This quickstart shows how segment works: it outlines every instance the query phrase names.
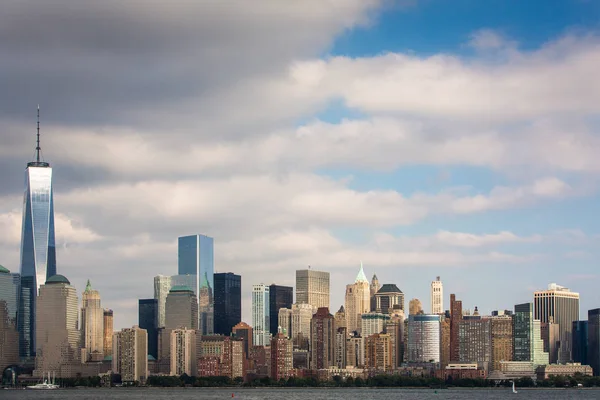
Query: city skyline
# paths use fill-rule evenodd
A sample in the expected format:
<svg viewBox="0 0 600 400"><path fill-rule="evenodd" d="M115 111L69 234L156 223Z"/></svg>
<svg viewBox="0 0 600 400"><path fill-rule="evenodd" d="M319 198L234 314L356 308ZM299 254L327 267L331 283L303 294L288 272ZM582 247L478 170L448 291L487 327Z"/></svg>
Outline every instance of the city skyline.
<svg viewBox="0 0 600 400"><path fill-rule="evenodd" d="M261 283L295 287L295 271L310 268L330 273L330 313L344 304L345 286L353 283L361 259L368 279L376 274L381 285L394 284L404 293L406 308L415 297L430 311L430 282L440 275L444 283L444 308L448 310L448 293L455 293L467 310L477 306L482 314L532 301L532 293L554 282L581 294L580 317L600 305L600 294L596 289L599 230L597 207L600 140L596 123L600 101L594 62L600 53L597 2L555 1L553 15L539 15L544 2L532 0L529 7L461 0L450 6L441 0L392 6L386 1L346 0L343 7L307 0L300 7L259 1L251 14L242 7L204 7L176 2L156 5L140 15L129 2L90 5L76 10L66 19L52 5L12 2L1 20L0 96L0 263L13 273L20 272L24 189L23 168L35 159L36 105L41 104L42 162L51 161L57 268L81 293L88 278L102 295L102 307L114 310L114 329L129 328L138 320L138 300L153 298L153 277L178 275L177 237L202 233L214 239L214 272L242 275L242 320L251 323L251 286Z"/></svg>

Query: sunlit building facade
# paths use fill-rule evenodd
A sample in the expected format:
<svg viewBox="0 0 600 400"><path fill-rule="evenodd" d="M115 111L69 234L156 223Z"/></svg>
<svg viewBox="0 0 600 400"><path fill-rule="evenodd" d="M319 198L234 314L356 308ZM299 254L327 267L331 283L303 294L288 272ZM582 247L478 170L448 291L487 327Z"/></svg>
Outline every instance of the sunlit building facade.
<svg viewBox="0 0 600 400"><path fill-rule="evenodd" d="M417 315L409 315L408 326L408 350L407 361L415 363L440 363L440 315L435 315L419 314Z"/></svg>
<svg viewBox="0 0 600 400"><path fill-rule="evenodd" d="M172 286L171 280L170 276L159 275L154 277L154 297L157 301L157 328L165 328L165 313L166 299Z"/></svg>
<svg viewBox="0 0 600 400"><path fill-rule="evenodd" d="M88 279L86 287L82 295L81 322L82 346L83 350L82 355L82 361L102 361L104 357L104 311L101 307L101 300L99 291L92 289L90 281Z"/></svg>
<svg viewBox="0 0 600 400"><path fill-rule="evenodd" d="M316 308L323 307L329 308L330 304L330 276L329 272L318 271L310 269L304 270L296 270L296 303L301 304L309 304Z"/></svg>
<svg viewBox="0 0 600 400"><path fill-rule="evenodd" d="M345 310L346 322L349 332L360 332L361 326L361 316L370 311L370 285L364 273L362 262L360 269L354 283L346 286L345 301Z"/></svg>

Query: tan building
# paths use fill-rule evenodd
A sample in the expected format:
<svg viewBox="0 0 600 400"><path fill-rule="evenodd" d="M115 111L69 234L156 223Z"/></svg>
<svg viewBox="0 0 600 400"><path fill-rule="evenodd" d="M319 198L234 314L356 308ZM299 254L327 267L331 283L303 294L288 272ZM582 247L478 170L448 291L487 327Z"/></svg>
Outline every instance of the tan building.
<svg viewBox="0 0 600 400"><path fill-rule="evenodd" d="M358 336L354 336L349 338L347 342L346 349L347 354L346 358L346 362L347 366L361 368L365 366L365 341L363 337Z"/></svg>
<svg viewBox="0 0 600 400"><path fill-rule="evenodd" d="M369 373L374 373L388 372L393 369L392 362L392 351L390 335L386 334L375 334L366 338L366 347L365 366Z"/></svg>
<svg viewBox="0 0 600 400"><path fill-rule="evenodd" d="M113 351L112 366L113 372L120 374L123 382L136 382L145 383L148 375L148 360L147 355L148 345L147 331L136 326L129 328L125 328L118 332L115 332L113 336Z"/></svg>
<svg viewBox="0 0 600 400"><path fill-rule="evenodd" d="M402 364L404 343L403 344L403 340L404 318L393 318L385 325L385 332L389 335L390 339L391 351L391 358L392 368L395 369L399 367Z"/></svg>
<svg viewBox="0 0 600 400"><path fill-rule="evenodd" d="M37 350L35 376L42 376L51 372L58 377L66 377L61 375L61 365L80 362L80 332L78 328L78 299L76 290L63 275L55 275L47 279L45 284L40 287L37 300L36 321L36 346Z"/></svg>
<svg viewBox="0 0 600 400"><path fill-rule="evenodd" d="M328 368L335 365L335 328L334 317L329 312L328 307L320 307L312 318L311 323L311 337L310 341L311 361L311 369L315 370Z"/></svg>
<svg viewBox="0 0 600 400"><path fill-rule="evenodd" d="M380 287L379 280L378 282L378 277L374 273L370 286L370 298L371 304L370 311L376 311L376 303L375 294L379 291Z"/></svg>
<svg viewBox="0 0 600 400"><path fill-rule="evenodd" d="M291 324L292 338L294 346L299 348L308 350L310 341L310 326L313 315L316 313L317 309L310 304L298 303L292 305Z"/></svg>
<svg viewBox="0 0 600 400"><path fill-rule="evenodd" d="M409 301L409 315L412 315L423 314L423 309L422 304L420 300L416 298L414 298Z"/></svg>
<svg viewBox="0 0 600 400"><path fill-rule="evenodd" d="M537 367L536 372L538 380L543 380L548 379L551 375L558 376L564 376L571 377L576 374L580 374L584 376L593 376L593 371L591 366L587 365L582 365L579 363L568 363L563 365L559 364L544 365Z"/></svg>
<svg viewBox="0 0 600 400"><path fill-rule="evenodd" d="M330 276L329 272L318 271L310 269L305 270L296 270L296 303L301 304L311 304L315 309L321 307L325 307L329 308L330 304Z"/></svg>
<svg viewBox="0 0 600 400"><path fill-rule="evenodd" d="M513 321L512 316L506 315L500 315L498 316L491 317L491 334L492 356L491 370L496 371L500 371L500 363L503 361L513 361Z"/></svg>
<svg viewBox="0 0 600 400"><path fill-rule="evenodd" d="M109 309L105 309L103 313L103 329L104 333L103 344L103 352L105 357L112 355L112 342L114 326L113 324L114 318L113 314L113 310Z"/></svg>
<svg viewBox="0 0 600 400"><path fill-rule="evenodd" d="M174 286L170 291L166 299L165 312L165 329L198 329L198 303L197 298L192 289L186 286Z"/></svg>
<svg viewBox="0 0 600 400"><path fill-rule="evenodd" d="M334 362L334 366L337 368L344 369L347 365L346 356L347 358L347 340L348 336L346 327L339 327L335 329L335 339Z"/></svg>
<svg viewBox="0 0 600 400"><path fill-rule="evenodd" d="M434 282L432 280L430 292L431 310L431 314L444 314L443 299L443 285L441 281L439 275Z"/></svg>
<svg viewBox="0 0 600 400"><path fill-rule="evenodd" d="M465 318L459 322L459 363L476 363L487 371L489 370L492 359L491 330L491 321L488 317L480 318L476 316L463 317ZM477 307L475 312L477 315Z"/></svg>
<svg viewBox="0 0 600 400"><path fill-rule="evenodd" d="M347 327L349 332L361 331L361 315L370 312L370 285L364 273L362 263L360 269L354 283L346 286L345 303L345 312Z"/></svg>
<svg viewBox="0 0 600 400"><path fill-rule="evenodd" d="M336 312L334 316L336 329L339 328L347 328L347 320L344 306L341 306L339 310Z"/></svg>
<svg viewBox="0 0 600 400"><path fill-rule="evenodd" d="M441 369L443 369L450 364L450 325L451 319L443 316L441 317L440 334L440 365Z"/></svg>
<svg viewBox="0 0 600 400"><path fill-rule="evenodd" d="M189 376L197 376L196 339L196 331L188 329L175 329L170 332L170 375L180 376L185 373Z"/></svg>
<svg viewBox="0 0 600 400"><path fill-rule="evenodd" d="M6 367L19 364L19 336L17 328L17 315L20 281L20 274L11 274L9 270L0 265L0 375Z"/></svg>
<svg viewBox="0 0 600 400"><path fill-rule="evenodd" d="M81 359L83 363L88 361L99 362L103 360L104 356L104 311L101 307L101 300L99 292L91 288L90 280L88 280L85 290L82 295L81 322L81 334L82 354Z"/></svg>

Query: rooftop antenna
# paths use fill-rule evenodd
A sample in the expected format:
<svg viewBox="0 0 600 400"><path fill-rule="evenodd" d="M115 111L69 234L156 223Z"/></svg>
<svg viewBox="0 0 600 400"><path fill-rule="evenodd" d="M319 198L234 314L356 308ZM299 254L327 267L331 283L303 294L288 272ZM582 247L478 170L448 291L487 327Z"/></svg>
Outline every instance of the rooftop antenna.
<svg viewBox="0 0 600 400"><path fill-rule="evenodd" d="M40 108L38 103L37 110L37 137L36 156L36 162L40 163L40 149L41 151L40 144Z"/></svg>

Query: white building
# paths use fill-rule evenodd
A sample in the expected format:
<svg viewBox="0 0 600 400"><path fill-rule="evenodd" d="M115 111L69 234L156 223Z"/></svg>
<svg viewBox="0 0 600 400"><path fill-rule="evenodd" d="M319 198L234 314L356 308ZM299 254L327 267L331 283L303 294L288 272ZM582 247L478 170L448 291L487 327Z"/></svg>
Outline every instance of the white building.
<svg viewBox="0 0 600 400"><path fill-rule="evenodd" d="M441 281L439 275L434 282L432 280L431 287L431 314L440 314L444 313L443 298L443 285Z"/></svg>
<svg viewBox="0 0 600 400"><path fill-rule="evenodd" d="M418 315L410 315L408 323L408 362L413 362L418 363L427 362L440 363L440 315L434 315L420 314Z"/></svg>
<svg viewBox="0 0 600 400"><path fill-rule="evenodd" d="M252 315L253 337L253 342L255 346L270 346L270 334L269 330L270 326L270 306L269 308L270 291L269 286L262 284L253 285L252 296Z"/></svg>

